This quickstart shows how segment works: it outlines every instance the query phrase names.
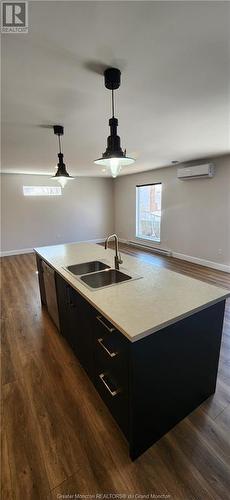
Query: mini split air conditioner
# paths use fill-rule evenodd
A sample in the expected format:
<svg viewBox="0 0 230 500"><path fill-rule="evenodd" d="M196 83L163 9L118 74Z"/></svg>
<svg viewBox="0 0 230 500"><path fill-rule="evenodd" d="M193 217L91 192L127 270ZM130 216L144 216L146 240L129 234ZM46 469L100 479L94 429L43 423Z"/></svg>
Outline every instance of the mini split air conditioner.
<svg viewBox="0 0 230 500"><path fill-rule="evenodd" d="M190 166L179 168L177 170L177 178L182 180L186 180L198 178L210 178L214 176L214 164L212 163L204 163L206 164L202 164Z"/></svg>

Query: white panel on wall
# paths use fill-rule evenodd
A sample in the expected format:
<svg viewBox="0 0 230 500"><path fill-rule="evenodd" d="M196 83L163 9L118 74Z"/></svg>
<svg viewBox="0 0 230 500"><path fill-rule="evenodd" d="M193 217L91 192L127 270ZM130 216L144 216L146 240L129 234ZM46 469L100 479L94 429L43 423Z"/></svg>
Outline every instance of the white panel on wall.
<svg viewBox="0 0 230 500"><path fill-rule="evenodd" d="M23 186L23 192L24 196L58 196L62 195L62 188L59 186Z"/></svg>

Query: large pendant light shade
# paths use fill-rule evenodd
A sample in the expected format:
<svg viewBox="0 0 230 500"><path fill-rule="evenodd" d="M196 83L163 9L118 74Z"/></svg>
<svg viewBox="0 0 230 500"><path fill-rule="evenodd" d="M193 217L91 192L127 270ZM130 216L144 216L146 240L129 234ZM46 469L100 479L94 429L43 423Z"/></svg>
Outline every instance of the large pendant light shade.
<svg viewBox="0 0 230 500"><path fill-rule="evenodd" d="M64 134L64 127L59 125L54 125L53 128L54 130L54 134L58 136L59 147L59 151L58 155L59 161L57 165L57 170L55 174L55 175L51 178L56 180L61 184L62 188L64 188L68 180L74 179L74 177L69 175L69 174L66 169L66 166L63 160L64 156L62 152L61 151L61 138Z"/></svg>
<svg viewBox="0 0 230 500"><path fill-rule="evenodd" d="M123 151L120 144L120 138L117 134L118 120L114 116L114 90L118 89L120 85L120 70L115 68L109 68L104 72L105 84L106 88L112 91L112 117L109 121L110 133L109 137L107 139L107 147L101 158L94 161L94 163L102 166L108 168L112 176L112 177L116 177L120 172L122 167L134 163L135 159L126 156L126 150Z"/></svg>

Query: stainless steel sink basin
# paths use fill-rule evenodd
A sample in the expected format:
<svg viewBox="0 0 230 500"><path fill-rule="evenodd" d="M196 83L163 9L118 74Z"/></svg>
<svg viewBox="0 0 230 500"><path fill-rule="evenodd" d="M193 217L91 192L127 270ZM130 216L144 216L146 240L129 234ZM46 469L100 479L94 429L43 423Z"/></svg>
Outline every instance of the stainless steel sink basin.
<svg viewBox="0 0 230 500"><path fill-rule="evenodd" d="M105 269L109 269L111 267L106 264L100 261L91 261L89 262L83 263L67 266L66 269L75 275L79 276L85 274L97 272Z"/></svg>
<svg viewBox="0 0 230 500"><path fill-rule="evenodd" d="M99 272L92 274L80 277L80 281L84 282L84 283L92 288L99 288L123 282L132 279L132 277L118 270L114 269L107 269L109 270Z"/></svg>

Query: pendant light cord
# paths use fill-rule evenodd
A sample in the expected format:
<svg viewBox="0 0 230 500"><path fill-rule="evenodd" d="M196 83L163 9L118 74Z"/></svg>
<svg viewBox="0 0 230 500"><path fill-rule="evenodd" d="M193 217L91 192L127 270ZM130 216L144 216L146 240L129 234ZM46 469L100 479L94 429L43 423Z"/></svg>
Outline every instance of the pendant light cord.
<svg viewBox="0 0 230 500"><path fill-rule="evenodd" d="M60 135L58 135L59 149L60 150L59 153L61 153L61 140Z"/></svg>
<svg viewBox="0 0 230 500"><path fill-rule="evenodd" d="M114 119L114 106L115 108L114 103L114 89L112 89L112 116Z"/></svg>

